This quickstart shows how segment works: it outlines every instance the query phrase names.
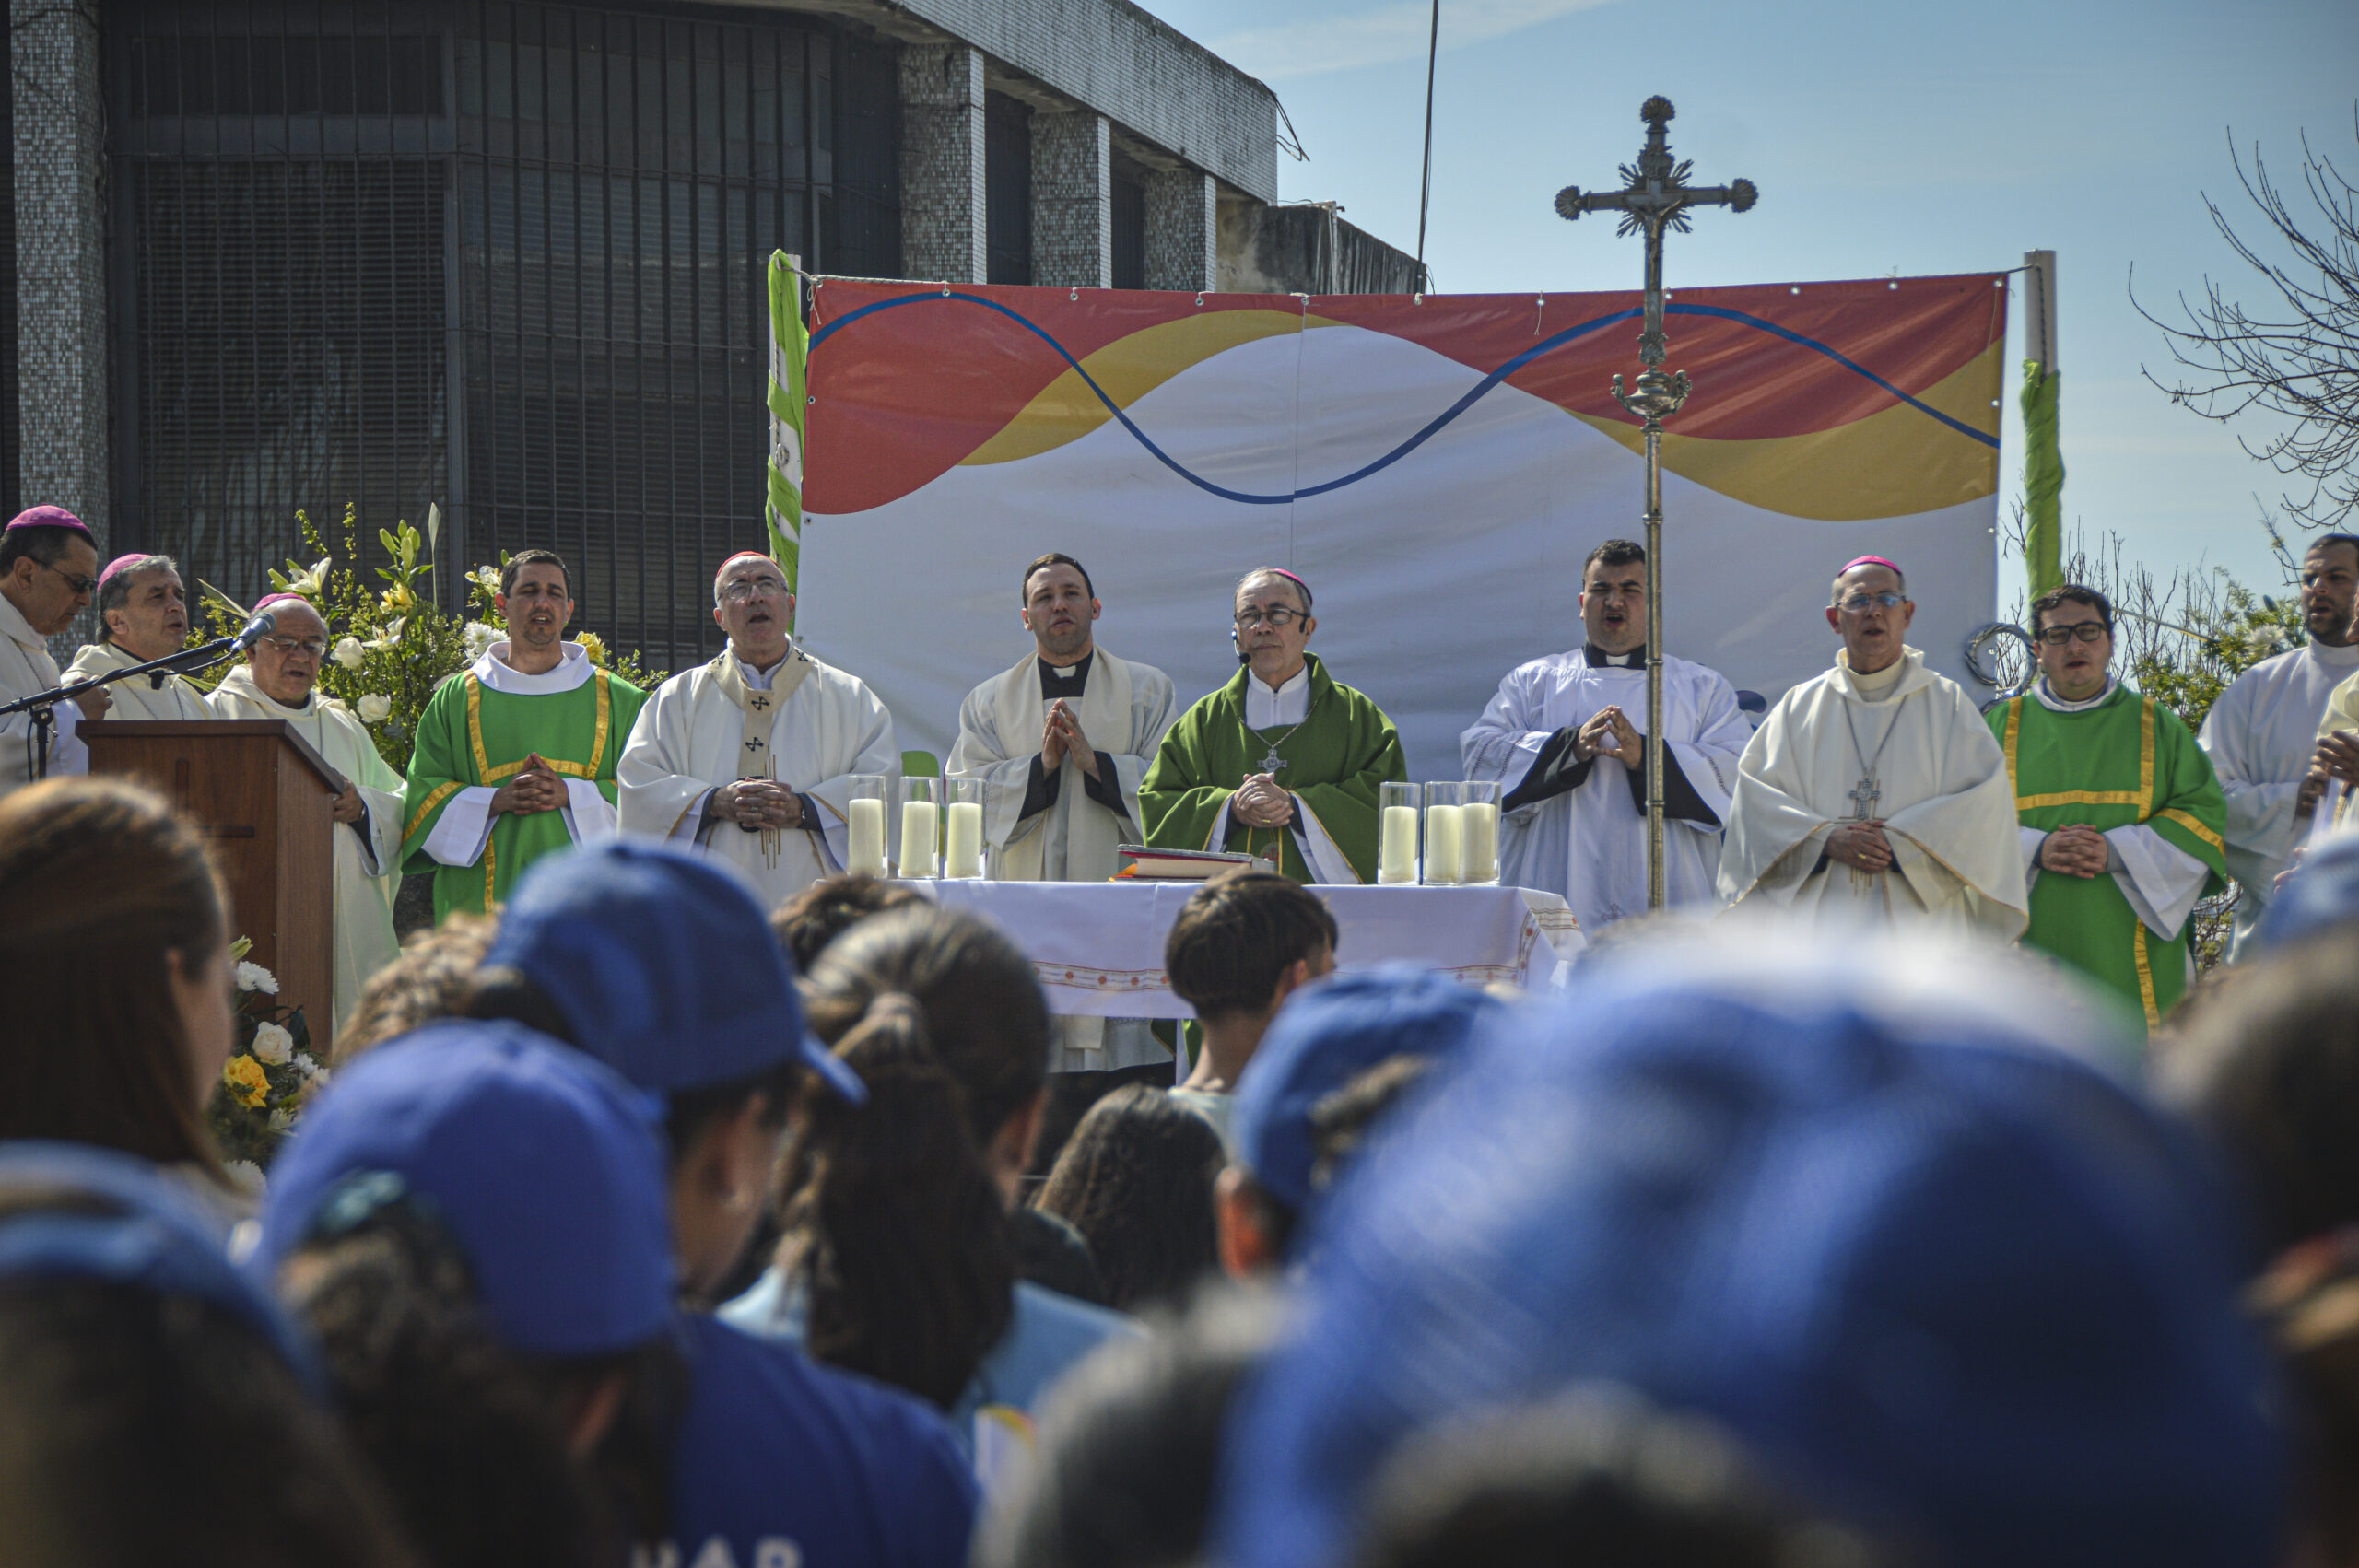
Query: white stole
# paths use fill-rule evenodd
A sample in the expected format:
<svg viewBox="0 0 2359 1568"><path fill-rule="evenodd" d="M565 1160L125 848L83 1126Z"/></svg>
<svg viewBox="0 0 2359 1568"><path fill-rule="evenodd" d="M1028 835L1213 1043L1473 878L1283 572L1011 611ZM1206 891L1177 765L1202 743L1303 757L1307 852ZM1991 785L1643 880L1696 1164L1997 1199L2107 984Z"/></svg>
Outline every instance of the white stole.
<svg viewBox="0 0 2359 1568"><path fill-rule="evenodd" d="M990 875L995 880L1043 880L1052 842L1063 848L1062 881L1096 881L1109 879L1119 868L1118 845L1123 840L1120 820L1086 794L1086 774L1070 747L1060 766L1059 799L1027 825L1019 824L993 857ZM1092 747L1119 756L1133 750L1131 673L1125 663L1097 649L1075 712ZM1028 656L999 679L992 695L992 713L1003 744L1015 748L1022 738L1039 734L1050 700L1043 696L1036 655ZM1134 831L1140 819L1135 780L1115 779Z"/></svg>

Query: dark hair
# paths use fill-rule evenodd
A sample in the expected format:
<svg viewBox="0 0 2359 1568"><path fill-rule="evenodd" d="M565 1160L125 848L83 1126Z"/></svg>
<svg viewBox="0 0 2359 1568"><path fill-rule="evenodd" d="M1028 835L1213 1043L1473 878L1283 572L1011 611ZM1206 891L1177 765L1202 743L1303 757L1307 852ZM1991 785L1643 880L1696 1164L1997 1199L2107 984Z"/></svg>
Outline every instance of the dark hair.
<svg viewBox="0 0 2359 1568"><path fill-rule="evenodd" d="M808 974L821 953L840 935L872 915L928 902L905 883L859 873L831 877L814 883L779 907L770 916L770 927L791 959L798 975Z"/></svg>
<svg viewBox="0 0 2359 1568"><path fill-rule="evenodd" d="M1086 1238L1113 1308L1133 1314L1151 1305L1176 1303L1219 1265L1213 1188L1226 1159L1220 1136L1207 1118L1152 1085L1130 1083L1099 1099L1082 1118L1035 1199L1038 1208L1069 1221Z"/></svg>
<svg viewBox="0 0 2359 1568"><path fill-rule="evenodd" d="M334 1062L340 1066L373 1047L406 1034L434 1020L464 1015L466 1000L477 986L476 970L497 930L496 916L453 913L439 926L415 932L403 942L398 957L368 978L351 1018L346 1020L334 1043Z"/></svg>
<svg viewBox="0 0 2359 1568"><path fill-rule="evenodd" d="M191 1162L217 1176L217 1155L207 1129L187 1033L170 982L173 956L190 979L226 959L224 901L209 852L200 837L147 788L115 778L48 779L0 799L0 993L8 999L7 1039L0 1047L0 1139L53 1139L112 1147L158 1163Z"/></svg>
<svg viewBox="0 0 2359 1568"><path fill-rule="evenodd" d="M1203 1562L1229 1415L1238 1389L1265 1357L1280 1328L1283 1307L1273 1292L1214 1285L1200 1293L1183 1317L1158 1321L1149 1336L1111 1340L1061 1381L1039 1416L1037 1464L1026 1467L1004 1505L985 1511L975 1546L974 1568L1137 1568Z"/></svg>
<svg viewBox="0 0 2359 1568"><path fill-rule="evenodd" d="M133 559L113 574L103 578L96 592L95 608L97 614L96 638L100 645L111 644L112 633L105 618L108 611L125 607L135 579L152 570L168 570L178 576L177 563L169 556L150 555Z"/></svg>
<svg viewBox="0 0 2359 1568"><path fill-rule="evenodd" d="M564 560L554 551L539 548L529 548L512 556L503 567L500 575L500 594L505 596L512 592L515 580L522 568L529 565L544 564L556 566L563 576L569 601L573 597L570 586L570 571Z"/></svg>
<svg viewBox="0 0 2359 1568"><path fill-rule="evenodd" d="M90 535L79 530L66 527L30 524L0 532L0 574L6 574L19 557L29 557L40 564L54 567L67 553L76 542L87 544L92 543Z"/></svg>
<svg viewBox="0 0 2359 1568"><path fill-rule="evenodd" d="M2320 534L2309 542L2304 550L2304 555L2332 546L2349 546L2359 552L2359 536L2348 532L2330 532Z"/></svg>
<svg viewBox="0 0 2359 1568"><path fill-rule="evenodd" d="M667 1337L616 1354L566 1361L523 1356L500 1344L485 1324L464 1258L440 1224L402 1200L334 1237L311 1239L282 1268L283 1288L321 1344L348 1423L391 1488L406 1526L438 1568L558 1565L620 1561L630 1540L656 1541L668 1531L670 1471L677 1424L687 1397L687 1370ZM626 1378L618 1417L586 1463L570 1454L563 1422L584 1397L618 1370Z"/></svg>
<svg viewBox="0 0 2359 1568"><path fill-rule="evenodd" d="M1310 1175L1313 1191L1329 1189L1363 1144L1371 1129L1423 1080L1433 1064L1429 1057L1403 1053L1385 1059L1355 1074L1341 1086L1318 1099L1310 1108L1309 1118L1314 1163Z"/></svg>
<svg viewBox="0 0 2359 1568"><path fill-rule="evenodd" d="M411 1568L416 1562L378 1480L331 1414L311 1398L273 1347L236 1315L213 1303L114 1281L18 1277L0 1281L0 1552L9 1564L132 1568L161 1562L268 1568ZM102 1200L72 1193L12 1194L6 1211L120 1211Z"/></svg>
<svg viewBox="0 0 2359 1568"><path fill-rule="evenodd" d="M1016 1267L1004 1196L985 1157L985 1147L1038 1099L1046 1082L1050 1014L1028 960L996 929L971 916L926 905L866 919L825 951L807 977L808 1023L865 1081L869 1104L854 1108L829 1095L814 1100L782 1162L780 1267L804 1282L810 1302L806 1343L815 1357L899 1386L947 1409L1011 1322Z"/></svg>
<svg viewBox="0 0 2359 1568"><path fill-rule="evenodd" d="M1336 946L1339 928L1320 898L1285 876L1269 872L1245 871L1215 875L1188 898L1168 934L1164 952L1166 972L1174 994L1193 1008L1200 1019L1268 1011L1281 980L1292 965Z"/></svg>
<svg viewBox="0 0 2359 1568"><path fill-rule="evenodd" d="M1648 556L1642 544L1625 539L1610 539L1596 546L1584 559L1580 576L1585 582L1590 567L1602 563L1610 567L1646 562Z"/></svg>
<svg viewBox="0 0 2359 1568"><path fill-rule="evenodd" d="M2095 609L2107 633L2111 633L2114 625L2112 608L2104 595L2095 590L2076 584L2064 584L2047 591L2036 598L2030 606L2031 629L2036 638L2041 630L2044 615L2068 603L2082 604Z"/></svg>
<svg viewBox="0 0 2359 1568"><path fill-rule="evenodd" d="M1303 613L1308 616L1313 610L1312 595L1307 582L1288 569L1266 567L1252 569L1240 578L1232 595L1233 600L1243 591L1245 585L1259 577L1274 577L1288 582L1297 590Z"/></svg>
<svg viewBox="0 0 2359 1568"><path fill-rule="evenodd" d="M1095 600L1094 587L1086 570L1075 557L1060 552L1050 552L1036 558L1025 568L1019 585L1019 604L1028 608L1028 583L1032 576L1051 566L1065 565L1073 567L1083 579L1086 596Z"/></svg>

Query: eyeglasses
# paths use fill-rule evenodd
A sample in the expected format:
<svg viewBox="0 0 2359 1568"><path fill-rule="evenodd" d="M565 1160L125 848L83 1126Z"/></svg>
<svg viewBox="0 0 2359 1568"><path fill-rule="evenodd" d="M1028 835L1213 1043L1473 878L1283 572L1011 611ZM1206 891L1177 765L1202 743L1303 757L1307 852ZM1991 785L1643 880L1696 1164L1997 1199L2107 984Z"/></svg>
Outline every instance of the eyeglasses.
<svg viewBox="0 0 2359 1568"><path fill-rule="evenodd" d="M62 577L78 596L92 593L99 585L97 579L70 573L49 563L35 560L35 564Z"/></svg>
<svg viewBox="0 0 2359 1568"><path fill-rule="evenodd" d="M756 597L775 598L784 596L787 591L782 581L773 576L757 579L734 580L721 589L721 598L727 603L745 603Z"/></svg>
<svg viewBox="0 0 2359 1568"><path fill-rule="evenodd" d="M1297 622L1308 618L1303 612L1285 606L1278 606L1266 609L1253 608L1238 613L1235 617L1235 624L1241 629L1250 629L1266 623L1274 629L1285 630Z"/></svg>
<svg viewBox="0 0 2359 1568"><path fill-rule="evenodd" d="M1860 614L1876 608L1895 609L1907 603L1905 595L1897 591L1870 594L1857 594L1840 601L1838 607L1843 614Z"/></svg>
<svg viewBox="0 0 2359 1568"><path fill-rule="evenodd" d="M2068 641L2076 640L2086 643L2095 643L2108 633L2104 622L2092 620L2065 626L2051 626L2042 628L2036 635L2037 641L2051 647L2063 647Z"/></svg>
<svg viewBox="0 0 2359 1568"><path fill-rule="evenodd" d="M269 636L259 639L262 644L269 647L283 656L292 656L298 653L308 654L315 658L324 655L327 645L323 638L296 638L275 636Z"/></svg>

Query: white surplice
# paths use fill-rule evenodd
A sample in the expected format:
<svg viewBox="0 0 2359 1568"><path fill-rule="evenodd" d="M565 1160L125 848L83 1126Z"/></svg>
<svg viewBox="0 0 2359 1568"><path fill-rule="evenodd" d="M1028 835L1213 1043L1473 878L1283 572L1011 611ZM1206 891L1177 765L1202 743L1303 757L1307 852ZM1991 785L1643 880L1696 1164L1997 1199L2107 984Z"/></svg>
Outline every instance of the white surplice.
<svg viewBox="0 0 2359 1568"><path fill-rule="evenodd" d="M1605 750L1582 782L1564 792L1502 814L1499 849L1503 882L1562 895L1588 932L1649 909L1647 825L1644 812L1634 803L1628 767L1614 751ZM1617 704L1643 738L1648 719L1644 664L1591 666L1583 649L1530 661L1508 673L1476 723L1461 734L1462 764L1467 779L1496 779L1504 799L1522 784L1551 739ZM1668 901L1674 906L1716 902L1716 870L1740 758L1753 733L1726 678L1705 666L1666 656L1663 665L1666 748L1715 823L1667 817L1664 857Z"/></svg>
<svg viewBox="0 0 2359 1568"><path fill-rule="evenodd" d="M234 667L208 700L214 717L224 720L283 720L345 778L359 788L365 815L357 824L334 823L334 919L332 1016L323 1034L313 1020L313 1046L323 1053L355 1009L367 980L399 954L392 918L401 857L404 780L381 757L360 720L341 703L315 694L302 708L291 708L270 697L254 684L248 666Z"/></svg>
<svg viewBox="0 0 2359 1568"><path fill-rule="evenodd" d="M2210 757L2226 799L2225 857L2228 872L2241 886L2235 919L2235 942L2238 950L2267 907L2275 879L2297 840L2294 801L2310 766L2321 717L2335 687L2359 672L2359 645L2327 647L2314 643L2265 660L2242 673L2215 700L2199 735L2199 743Z"/></svg>
<svg viewBox="0 0 2359 1568"><path fill-rule="evenodd" d="M1719 871L1719 892L1732 906L1781 907L1826 921L1942 925L2013 941L2027 925L2027 902L2017 813L2001 748L1971 699L1956 684L1925 667L1921 653L1907 648L1895 665L1864 678L1853 674L1843 651L1830 671L1790 689L1770 710L1743 755ZM1827 834L1860 814L1853 792L1871 772L1879 793L1866 815L1882 820L1895 860L1891 871L1867 873L1824 857Z"/></svg>
<svg viewBox="0 0 2359 1568"><path fill-rule="evenodd" d="M467 668L487 688L511 696L559 695L575 690L593 678L597 669L579 642L560 642L560 661L549 671L534 674L521 672L506 661L511 646L505 638L494 643ZM468 786L451 798L421 848L431 858L444 866L472 866L481 862L493 825L490 805L499 790L494 786ZM612 836L616 830L616 813L593 779L560 775L569 803L560 809L561 821L576 844Z"/></svg>
<svg viewBox="0 0 2359 1568"><path fill-rule="evenodd" d="M182 676L169 675L159 688L151 685L149 677L142 676L113 682L105 688L113 702L106 717L110 720L201 720L216 717L204 695ZM86 679L147 662L110 641L81 646L65 673L69 680Z"/></svg>
<svg viewBox="0 0 2359 1568"><path fill-rule="evenodd" d="M982 779L987 874L994 880L1099 882L1121 869L1117 846L1144 841L1137 790L1176 714L1176 691L1168 675L1154 667L1118 659L1100 649L1093 650L1077 698L1065 697L1093 751L1107 754L1124 809L1120 815L1091 796L1078 756L1069 750L1059 769L1055 802L1029 817L1022 817L1048 710L1058 698L1046 696L1037 654L973 689L961 705L959 733L947 765L950 776ZM1165 1061L1169 1054L1141 1020L1062 1017L1052 1071L1107 1071Z"/></svg>
<svg viewBox="0 0 2359 1568"><path fill-rule="evenodd" d="M61 685L60 673L42 639L6 594L0 594L0 706ZM0 717L0 796L30 782L34 766L34 727L29 711ZM54 720L48 759L47 776L61 777L88 771L87 747L76 732L82 713L76 703L63 702L51 707Z"/></svg>
<svg viewBox="0 0 2359 1568"><path fill-rule="evenodd" d="M792 660L804 666L800 682L775 708L766 739L767 763L744 763L747 716L722 688L721 658L663 682L642 708L617 765L620 828L624 833L692 845L737 867L751 880L766 907L774 908L813 882L841 871L848 856L849 780L856 774L884 775L890 803L901 764L889 713L863 683L791 647L787 657L764 673L740 661L734 665L748 692L768 692ZM769 834L746 831L706 810L714 787L749 777L777 778L812 803L804 827ZM888 841L898 826L896 811L887 809Z"/></svg>

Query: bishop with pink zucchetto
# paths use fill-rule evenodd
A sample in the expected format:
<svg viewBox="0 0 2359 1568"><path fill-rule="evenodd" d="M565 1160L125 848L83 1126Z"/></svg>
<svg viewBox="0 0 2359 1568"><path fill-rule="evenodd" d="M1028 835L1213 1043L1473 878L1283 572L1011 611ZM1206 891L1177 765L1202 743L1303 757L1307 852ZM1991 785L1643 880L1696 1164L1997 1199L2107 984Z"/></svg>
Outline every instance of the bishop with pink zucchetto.
<svg viewBox="0 0 2359 1568"><path fill-rule="evenodd" d="M88 526L62 507L38 506L20 513L0 532L0 705L50 690L61 685L60 672L49 653L46 639L65 630L98 589L97 539ZM53 723L45 761L48 775L87 772L88 752L76 731L81 720L106 718L111 698L101 686L71 702L54 704L49 708ZM29 711L0 717L0 795L32 780L42 766L39 737Z"/></svg>
<svg viewBox="0 0 2359 1568"><path fill-rule="evenodd" d="M1719 868L1719 895L1735 907L1831 922L1943 926L2013 941L2026 926L2027 898L2009 761L1970 697L1904 642L1915 611L1897 564L1871 555L1849 561L1835 579L1825 618L1843 641L1831 670L1790 689L1769 712L1743 755Z"/></svg>

